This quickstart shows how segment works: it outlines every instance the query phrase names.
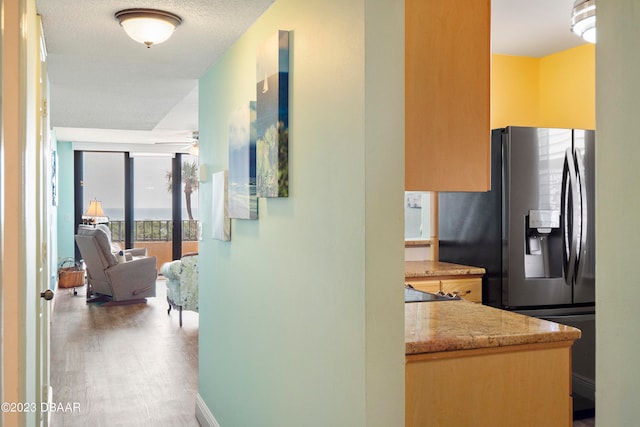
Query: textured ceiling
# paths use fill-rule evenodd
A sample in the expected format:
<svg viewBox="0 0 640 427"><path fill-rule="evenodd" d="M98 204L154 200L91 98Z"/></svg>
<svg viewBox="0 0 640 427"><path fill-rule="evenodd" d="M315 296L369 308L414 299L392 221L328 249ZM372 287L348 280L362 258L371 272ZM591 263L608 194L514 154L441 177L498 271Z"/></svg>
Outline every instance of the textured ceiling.
<svg viewBox="0 0 640 427"><path fill-rule="evenodd" d="M274 0L55 0L36 0L38 11L42 18L48 53L48 68L50 87L51 122L60 141L131 143L175 142L183 144L191 141L191 132L197 129L197 82L210 65L272 4ZM492 0L492 46L495 53L540 57L584 43L568 30L573 0ZM114 17L116 11L133 7L162 9L178 14L184 21L167 42L148 49L128 38Z"/></svg>
<svg viewBox="0 0 640 427"><path fill-rule="evenodd" d="M174 130L192 131L197 123L197 81L211 64L269 7L273 0L248 0L234 1L212 0L74 0L36 0L38 12L42 17L48 56L48 69L50 88L51 124L63 134L71 128L85 128L151 131L160 124ZM164 43L148 49L130 39L113 16L116 11L133 7L163 9L177 14L184 20L172 37ZM181 118L167 121L167 115ZM187 106L177 106L187 99ZM191 123L180 124L181 119Z"/></svg>

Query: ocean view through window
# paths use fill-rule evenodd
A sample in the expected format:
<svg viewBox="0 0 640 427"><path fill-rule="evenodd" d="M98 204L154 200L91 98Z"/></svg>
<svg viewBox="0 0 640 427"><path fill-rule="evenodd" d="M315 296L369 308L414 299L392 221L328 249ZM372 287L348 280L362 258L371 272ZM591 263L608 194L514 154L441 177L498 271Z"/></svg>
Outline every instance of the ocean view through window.
<svg viewBox="0 0 640 427"><path fill-rule="evenodd" d="M167 174L171 169L172 158L137 158L133 158L133 171L132 188L128 190L133 193L133 233L132 247L146 247L150 255L156 255L159 266L173 258L172 242L174 226L172 200ZM125 248L125 192L125 153L111 152L83 152L82 204L87 207L91 199L99 199L108 218L113 240ZM179 213L177 220L182 230L180 242L182 253L198 252L198 221L199 215L198 206L197 179L198 157L182 155L181 164L189 164L195 171L196 183L190 182L191 188L185 189L184 172L181 187L182 198L177 208ZM187 206L187 192L190 204L191 216L189 216Z"/></svg>

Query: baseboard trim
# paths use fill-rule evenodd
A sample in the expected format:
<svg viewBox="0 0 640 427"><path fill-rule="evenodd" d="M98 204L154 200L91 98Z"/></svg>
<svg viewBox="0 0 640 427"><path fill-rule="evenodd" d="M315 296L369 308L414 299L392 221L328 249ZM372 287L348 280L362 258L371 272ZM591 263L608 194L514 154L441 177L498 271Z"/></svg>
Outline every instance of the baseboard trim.
<svg viewBox="0 0 640 427"><path fill-rule="evenodd" d="M202 427L221 427L211 412L202 398L198 392L196 399L196 405L195 412L196 418Z"/></svg>
<svg viewBox="0 0 640 427"><path fill-rule="evenodd" d="M595 401L595 384L594 380L578 374L573 372L572 379L573 393L577 394L590 400Z"/></svg>

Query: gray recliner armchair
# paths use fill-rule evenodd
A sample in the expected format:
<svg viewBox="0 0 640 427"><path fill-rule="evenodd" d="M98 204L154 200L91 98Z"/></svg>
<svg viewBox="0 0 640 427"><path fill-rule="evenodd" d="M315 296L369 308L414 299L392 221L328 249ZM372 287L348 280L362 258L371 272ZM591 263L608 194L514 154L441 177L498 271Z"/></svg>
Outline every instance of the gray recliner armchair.
<svg viewBox="0 0 640 427"><path fill-rule="evenodd" d="M95 297L104 297L114 303L132 302L142 302L148 297L155 297L157 273L155 256L146 256L146 249L142 248L127 250L119 258L113 251L114 247L111 242L109 229L105 226L99 225L97 227L80 225L75 239L87 269L88 288L87 297L91 291Z"/></svg>

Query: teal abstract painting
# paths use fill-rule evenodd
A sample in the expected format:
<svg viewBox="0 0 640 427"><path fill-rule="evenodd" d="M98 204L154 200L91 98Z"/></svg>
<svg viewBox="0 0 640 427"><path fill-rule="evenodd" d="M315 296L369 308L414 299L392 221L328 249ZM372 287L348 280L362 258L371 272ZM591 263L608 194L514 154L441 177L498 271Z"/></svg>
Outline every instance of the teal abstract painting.
<svg viewBox="0 0 640 427"><path fill-rule="evenodd" d="M269 39L257 50L257 83L256 87L257 111L257 120L256 124L257 136L256 150L257 160L257 195L261 197L288 197L289 190L288 145L289 124L288 120L289 88L289 47L290 31L280 31Z"/></svg>
<svg viewBox="0 0 640 427"><path fill-rule="evenodd" d="M243 219L258 219L258 208L256 188L256 101L250 101L232 112L229 121L229 136L228 205L230 218Z"/></svg>

